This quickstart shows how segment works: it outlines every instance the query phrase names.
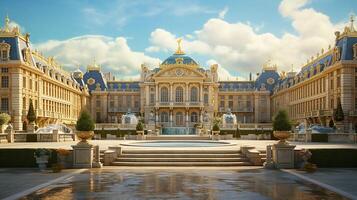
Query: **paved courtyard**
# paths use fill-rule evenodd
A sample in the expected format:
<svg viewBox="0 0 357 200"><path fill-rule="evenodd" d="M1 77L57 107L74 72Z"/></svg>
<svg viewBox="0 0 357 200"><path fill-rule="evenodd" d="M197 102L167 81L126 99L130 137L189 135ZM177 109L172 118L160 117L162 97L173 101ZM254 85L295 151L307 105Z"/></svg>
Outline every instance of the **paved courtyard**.
<svg viewBox="0 0 357 200"><path fill-rule="evenodd" d="M0 143L0 149L3 148L57 148L72 149L70 145L74 145L79 141L70 141L68 142L37 142L15 143ZM231 146L215 147L208 147L211 149L218 149L222 148L227 149L239 149L240 146L247 145L256 147L259 150L265 150L267 145L278 143L274 140L222 140L229 143L235 144ZM357 149L357 144L352 144L330 143L312 143L292 142L290 143L296 145L296 149L308 148L309 149L316 149L320 148L327 149ZM100 149L106 149L110 146L125 144L132 142L141 142L137 140L136 141L130 140L92 140L91 143L95 145L99 145ZM132 149L141 148L139 149L148 148L156 148L154 147L141 147L125 146L125 148ZM195 147L190 147L190 149L195 149ZM171 147L170 147L170 149L176 149ZM148 140L142 140L145 141L150 141ZM163 147L158 147L161 149Z"/></svg>
<svg viewBox="0 0 357 200"><path fill-rule="evenodd" d="M58 174L46 173L41 173L35 170L3 169L0 173L0 190L5 192L0 193L0 198L18 198L23 195L22 199L119 199L242 199L329 199L333 200L344 199L354 199L356 194L352 189L357 187L357 169L322 169L313 174L303 174L295 170L289 170L319 182L316 184L288 172L276 170L268 170L254 167L232 168L139 168L129 168L107 167L105 168L80 171L70 170ZM338 192L319 186L320 183L329 184L332 188L336 188ZM334 180L337 176L346 181ZM35 182L31 177L39 177ZM345 196L339 194L340 190Z"/></svg>

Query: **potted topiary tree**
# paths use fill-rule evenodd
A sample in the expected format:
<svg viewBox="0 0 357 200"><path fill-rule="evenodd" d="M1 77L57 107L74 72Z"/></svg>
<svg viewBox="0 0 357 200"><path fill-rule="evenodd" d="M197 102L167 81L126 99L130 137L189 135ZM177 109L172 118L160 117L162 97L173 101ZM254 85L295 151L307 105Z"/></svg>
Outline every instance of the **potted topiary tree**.
<svg viewBox="0 0 357 200"><path fill-rule="evenodd" d="M337 109L334 110L334 118L336 122L336 127L338 132L344 131L343 130L343 125L342 121L344 120L344 114L341 103L340 98L338 101Z"/></svg>
<svg viewBox="0 0 357 200"><path fill-rule="evenodd" d="M78 137L79 138L81 139L80 143L87 144L88 144L87 139L90 139L94 134L93 129L94 131L95 126L94 122L91 117L91 116L88 111L84 110L80 113L80 116L76 124L76 133Z"/></svg>
<svg viewBox="0 0 357 200"><path fill-rule="evenodd" d="M284 110L279 110L273 121L273 132L274 136L280 140L279 143L280 144L284 144L286 143L286 139L290 137L291 131L291 123L288 116L287 112Z"/></svg>
<svg viewBox="0 0 357 200"><path fill-rule="evenodd" d="M143 139L144 135L144 127L142 122L141 120L137 123L136 128L136 132L138 136L137 138L139 139Z"/></svg>
<svg viewBox="0 0 357 200"><path fill-rule="evenodd" d="M1 113L0 116L0 123L1 133L3 133L6 128L6 126L10 120L11 119L10 115L9 115L6 113Z"/></svg>
<svg viewBox="0 0 357 200"><path fill-rule="evenodd" d="M30 101L27 117L28 122L29 122L27 126L27 130L31 132L35 131L35 121L37 117L36 118L36 113L35 113L32 101L31 99Z"/></svg>
<svg viewBox="0 0 357 200"><path fill-rule="evenodd" d="M36 160L37 165L38 164L40 171L44 171L46 168L46 166L51 155L51 151L47 149L41 148L40 149L36 149L34 153L34 156Z"/></svg>
<svg viewBox="0 0 357 200"><path fill-rule="evenodd" d="M216 118L213 123L212 131L212 135L213 139L218 139L216 140L220 139L219 133L220 135L220 129L219 125L220 123L220 119L218 118Z"/></svg>

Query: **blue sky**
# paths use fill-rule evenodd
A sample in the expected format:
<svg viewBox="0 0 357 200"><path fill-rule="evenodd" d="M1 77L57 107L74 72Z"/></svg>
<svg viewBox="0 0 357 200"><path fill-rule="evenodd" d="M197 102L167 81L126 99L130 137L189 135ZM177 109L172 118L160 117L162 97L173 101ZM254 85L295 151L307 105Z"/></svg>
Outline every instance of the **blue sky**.
<svg viewBox="0 0 357 200"><path fill-rule="evenodd" d="M219 30L215 33L207 26L217 18L217 30L220 24L225 23L233 26L242 24L253 29L254 34L252 37L270 34L279 39L278 43L283 44L286 34L292 34L304 41L306 31L293 26L293 22L301 20L302 16L297 12L307 15L312 13L304 14L304 10L312 9L316 17L316 28L322 23L329 23L327 27L338 27L342 23L347 23L351 12L357 13L357 4L355 0L290 0L283 6L281 1L273 0L252 0L248 1L236 0L219 1L207 0L196 1L192 0L168 1L143 0L131 1L65 0L57 1L38 0L34 1L12 0L1 0L0 5L1 18L4 18L6 14L25 31L31 33L31 40L35 47L39 47L45 54L52 53L64 54L59 50L67 50L58 46L56 50L44 45L51 41L56 41L62 44L72 38L82 39L89 34L109 38L106 43L115 42L115 38L124 38L127 46L132 51L147 56L142 60L158 59L162 60L170 55L173 47L168 47L163 44L153 42L154 38L153 34L162 31L177 37L182 37L186 39L189 53L203 65L216 61L231 74L235 76L242 76L248 72L247 67L252 68L253 72L258 70L262 60L273 59L284 68L289 61L280 62L279 56L266 55L265 51L259 52L257 56L264 56L260 63L256 62L251 63L245 54L253 52L237 51L237 56L232 58L228 55L223 54L221 50L211 53L224 44L233 50L223 52L234 54L234 49L240 49L239 42L235 41L238 46L230 46L221 41L217 43L216 39L209 35L208 30L213 34L219 34ZM118 76L135 76L139 66L130 66L134 62L110 62L102 54L103 58L96 59L104 65L108 65L107 71L116 68L124 68L116 71ZM57 56L67 67L76 64L85 65L89 63L82 60L66 60L67 56ZM281 6L287 9L291 6L299 5L295 8L296 15L283 16ZM207 45L215 50L207 51L193 47L196 43ZM318 46L307 50L312 52L323 47ZM328 16L328 22L323 18L317 19L321 15ZM236 40L243 40L247 38L237 37ZM326 38L326 42L330 42L332 38ZM154 47L155 50L148 50L148 47ZM326 43L317 43L316 45L323 45ZM292 65L297 61L291 60ZM129 68L136 68L130 72ZM226 39L235 40L235 37ZM241 41L246 46L245 41ZM224 61L233 59L229 62ZM86 48L84 44L82 48Z"/></svg>

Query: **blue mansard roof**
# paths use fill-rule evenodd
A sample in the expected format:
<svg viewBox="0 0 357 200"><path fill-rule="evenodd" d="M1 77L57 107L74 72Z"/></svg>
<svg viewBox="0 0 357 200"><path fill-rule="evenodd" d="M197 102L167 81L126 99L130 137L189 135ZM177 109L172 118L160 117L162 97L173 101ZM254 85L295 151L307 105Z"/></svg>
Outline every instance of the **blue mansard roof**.
<svg viewBox="0 0 357 200"><path fill-rule="evenodd" d="M198 65L196 61L195 61L190 57L184 54L173 54L173 55L169 57L164 61L163 62L162 64L164 65L173 64L179 64L181 63L177 63L181 60L182 60L182 64L194 65Z"/></svg>
<svg viewBox="0 0 357 200"><path fill-rule="evenodd" d="M99 69L90 69L83 75L83 79L84 83L86 83L90 92L94 90L96 90L97 86L99 86L100 90L103 91L107 90L107 84L105 79L103 75L100 71Z"/></svg>
<svg viewBox="0 0 357 200"><path fill-rule="evenodd" d="M108 88L108 90L118 90L135 91L139 91L140 89L139 82L135 81L109 81L107 82Z"/></svg>
<svg viewBox="0 0 357 200"><path fill-rule="evenodd" d="M246 91L255 90L254 83L254 81L220 81L219 84L219 90L222 91Z"/></svg>

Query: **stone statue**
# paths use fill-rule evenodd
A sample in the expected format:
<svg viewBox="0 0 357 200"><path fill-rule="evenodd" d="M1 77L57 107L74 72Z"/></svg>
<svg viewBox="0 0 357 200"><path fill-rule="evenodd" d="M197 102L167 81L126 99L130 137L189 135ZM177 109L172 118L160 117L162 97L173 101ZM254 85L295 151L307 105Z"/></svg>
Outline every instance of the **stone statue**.
<svg viewBox="0 0 357 200"><path fill-rule="evenodd" d="M353 46L353 59L356 60L357 60L357 44L356 42Z"/></svg>
<svg viewBox="0 0 357 200"><path fill-rule="evenodd" d="M334 49L333 54L333 62L336 62L340 60L341 56L341 52L340 47L336 46Z"/></svg>
<svg viewBox="0 0 357 200"><path fill-rule="evenodd" d="M155 121L155 117L153 111L150 112L149 121L151 122Z"/></svg>
<svg viewBox="0 0 357 200"><path fill-rule="evenodd" d="M205 122L209 122L209 116L207 112L207 111L204 112L203 121Z"/></svg>

